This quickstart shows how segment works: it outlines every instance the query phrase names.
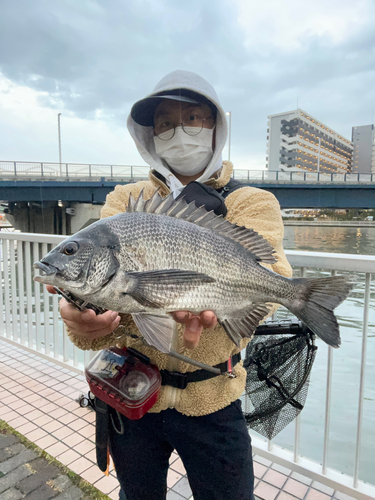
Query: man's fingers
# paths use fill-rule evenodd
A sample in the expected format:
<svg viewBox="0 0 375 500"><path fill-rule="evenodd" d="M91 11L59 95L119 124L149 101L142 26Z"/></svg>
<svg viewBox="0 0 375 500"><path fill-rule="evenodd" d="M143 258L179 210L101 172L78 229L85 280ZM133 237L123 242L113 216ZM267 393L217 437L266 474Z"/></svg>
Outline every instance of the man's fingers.
<svg viewBox="0 0 375 500"><path fill-rule="evenodd" d="M70 330L72 334L86 338L97 338L105 336L111 333L119 325L120 317L117 312L112 311L108 311L97 316L94 311L90 309L86 309L85 311L80 311L64 299L61 299L59 304L61 317L66 325Z"/></svg>
<svg viewBox="0 0 375 500"><path fill-rule="evenodd" d="M55 291L53 286L51 285L46 285L46 288L49 293L53 294L57 294L57 292Z"/></svg>
<svg viewBox="0 0 375 500"><path fill-rule="evenodd" d="M198 345L203 328L200 319L200 317L196 316L192 316L188 321L185 328L184 335L184 346L189 349L194 349Z"/></svg>
<svg viewBox="0 0 375 500"><path fill-rule="evenodd" d="M217 318L214 312L212 311L203 311L200 315L200 320L203 327L204 328L213 328L217 323Z"/></svg>
<svg viewBox="0 0 375 500"><path fill-rule="evenodd" d="M191 313L188 312L190 311L178 311L170 313L174 320L179 323L186 323L189 319L191 317Z"/></svg>
<svg viewBox="0 0 375 500"><path fill-rule="evenodd" d="M60 314L63 320L66 321L76 322L80 324L85 324L106 325L113 321L118 317L118 313L113 311L106 311L105 313L97 315L95 313L92 309L86 309L83 311L81 311L71 304L69 303L63 298L59 301L60 310Z"/></svg>
<svg viewBox="0 0 375 500"><path fill-rule="evenodd" d="M79 323L89 321L94 319L96 315L94 311L89 309L82 312L63 298L59 302L60 314L63 320L75 321Z"/></svg>
<svg viewBox="0 0 375 500"><path fill-rule="evenodd" d="M213 311L204 311L200 313L199 318L203 328L210 328L214 327L217 323L217 317ZM178 311L170 313L174 320L179 323L188 323L193 316L189 311Z"/></svg>
<svg viewBox="0 0 375 500"><path fill-rule="evenodd" d="M84 323L80 325L75 321L71 321L67 320L64 321L65 325L69 328L70 332L79 337L90 338L94 338L103 337L113 332L118 326L120 322L120 315L115 320L111 321L106 324L102 325L97 325L88 323Z"/></svg>
<svg viewBox="0 0 375 500"><path fill-rule="evenodd" d="M118 327L120 320L119 316L117 319L109 324L105 327L97 330L91 330L86 328L88 327L77 328L77 322L63 321L69 329L71 333L78 336L82 338L91 339L99 338L108 335L114 331Z"/></svg>
<svg viewBox="0 0 375 500"><path fill-rule="evenodd" d="M217 323L217 317L213 311L205 311L201 312L199 316L193 314L188 311L176 311L171 313L170 313L174 320L179 323L186 324L184 334L184 346L190 349L194 348L198 345L203 328L210 328L214 327Z"/></svg>

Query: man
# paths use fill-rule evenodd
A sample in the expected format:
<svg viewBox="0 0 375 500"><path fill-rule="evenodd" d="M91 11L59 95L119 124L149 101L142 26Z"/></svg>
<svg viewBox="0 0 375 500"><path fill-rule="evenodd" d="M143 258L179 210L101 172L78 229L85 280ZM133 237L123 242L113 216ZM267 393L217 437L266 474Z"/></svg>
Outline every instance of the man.
<svg viewBox="0 0 375 500"><path fill-rule="evenodd" d="M173 314L174 319L181 324L172 343L172 349L192 359L214 366L224 363L234 363L235 379L223 376L206 377L204 372L198 382L193 379L199 369L146 346L141 340L132 338L129 334L140 335L131 316L110 311L96 317L92 311L79 312L62 299L60 309L70 338L79 348L98 350L108 346L132 347L147 355L159 369L178 373L172 377L185 377L188 382L184 389L174 380L163 386L158 400L145 416L135 422L113 413L110 429L110 448L119 481L128 500L164 500L166 496L168 461L173 449L178 452L184 464L195 500L252 500L254 482L250 439L242 412L239 399L244 389L246 373L240 363L239 350L219 325L213 311L205 311L196 316L187 311L178 311ZM231 222L250 227L264 236L276 249L278 262L271 266L274 271L289 277L292 273L282 248L283 228L279 206L272 194L250 187L238 187L224 199L221 195L228 188L232 170L231 162L222 162L221 153L227 138L226 117L215 92L209 83L196 74L185 71L175 71L165 76L150 95L134 104L128 120L128 128L142 157L152 168L148 181L118 186L108 196L102 211L102 218L123 212L131 193L136 199L142 191L147 200L158 188L162 197L173 191L175 198L183 194L189 202L193 200L227 217ZM249 339L243 339L241 348L245 347Z"/></svg>

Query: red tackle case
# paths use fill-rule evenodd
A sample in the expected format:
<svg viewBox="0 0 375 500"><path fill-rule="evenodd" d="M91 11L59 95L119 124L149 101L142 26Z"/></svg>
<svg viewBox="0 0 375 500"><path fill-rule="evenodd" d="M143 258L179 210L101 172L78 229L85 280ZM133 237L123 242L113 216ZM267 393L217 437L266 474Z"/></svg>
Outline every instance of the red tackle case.
<svg viewBox="0 0 375 500"><path fill-rule="evenodd" d="M85 375L91 391L94 395L131 420L140 419L157 401L161 385L161 376L157 367L151 364L148 358L134 349L122 349L114 347L100 351L87 366L85 370Z"/></svg>

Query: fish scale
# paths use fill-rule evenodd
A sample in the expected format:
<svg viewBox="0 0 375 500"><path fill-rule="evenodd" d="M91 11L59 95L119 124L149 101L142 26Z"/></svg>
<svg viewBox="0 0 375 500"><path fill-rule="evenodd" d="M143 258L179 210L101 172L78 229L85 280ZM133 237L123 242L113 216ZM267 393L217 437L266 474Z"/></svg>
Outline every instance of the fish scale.
<svg viewBox="0 0 375 500"><path fill-rule="evenodd" d="M131 314L145 340L151 345L164 352L169 352L173 333L173 321L168 313L180 310L187 310L198 313L204 310L212 310L232 341L239 346L242 338L251 336L261 320L269 313L268 303L284 305L327 343L335 347L340 345L339 327L333 311L348 295L354 284L345 276L310 279L289 279L275 273L262 265L276 262L274 249L264 238L251 229L235 225L215 214L182 199L175 201L172 194L164 199L156 192L151 199L146 201L142 193L136 202L131 196L127 212L103 219L69 237L34 266L42 271L34 280L62 288L99 307Z"/></svg>

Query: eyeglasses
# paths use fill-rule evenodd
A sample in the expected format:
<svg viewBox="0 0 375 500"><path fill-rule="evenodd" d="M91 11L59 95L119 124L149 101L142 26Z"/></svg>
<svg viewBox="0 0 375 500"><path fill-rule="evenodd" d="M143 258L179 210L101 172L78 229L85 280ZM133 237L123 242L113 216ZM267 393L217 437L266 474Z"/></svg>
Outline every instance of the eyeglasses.
<svg viewBox="0 0 375 500"><path fill-rule="evenodd" d="M204 122L213 118L211 115L207 118L203 118L196 114L190 114L183 118L182 122L175 125L167 120L161 120L156 123L154 127L154 131L156 136L161 140L166 141L172 139L175 134L176 127L181 126L183 130L187 135L192 136L196 136L201 132L203 128Z"/></svg>

